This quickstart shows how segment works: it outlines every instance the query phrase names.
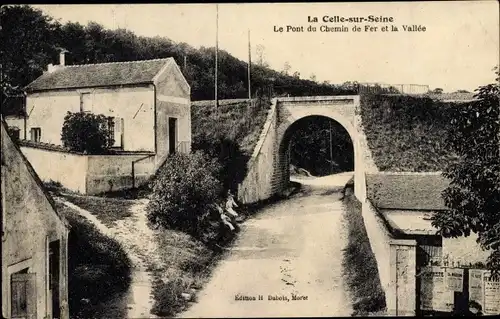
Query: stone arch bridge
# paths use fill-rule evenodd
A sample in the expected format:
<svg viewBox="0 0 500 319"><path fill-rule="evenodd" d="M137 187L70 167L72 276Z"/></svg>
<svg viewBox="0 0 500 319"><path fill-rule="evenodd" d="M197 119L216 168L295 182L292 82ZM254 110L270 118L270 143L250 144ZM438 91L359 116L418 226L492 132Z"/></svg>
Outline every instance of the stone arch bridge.
<svg viewBox="0 0 500 319"><path fill-rule="evenodd" d="M247 176L239 186L238 191L238 199L244 203L252 203L267 199L278 194L287 188L289 180L289 148L287 140L291 129L291 125L306 117L313 116L322 116L330 118L343 126L350 136L353 144L354 154L355 196L362 201L366 198L365 173L377 171L366 142L366 138L361 125L361 119L358 111L360 102L360 95L350 95L348 96L321 96L274 98L258 142L248 163Z"/></svg>

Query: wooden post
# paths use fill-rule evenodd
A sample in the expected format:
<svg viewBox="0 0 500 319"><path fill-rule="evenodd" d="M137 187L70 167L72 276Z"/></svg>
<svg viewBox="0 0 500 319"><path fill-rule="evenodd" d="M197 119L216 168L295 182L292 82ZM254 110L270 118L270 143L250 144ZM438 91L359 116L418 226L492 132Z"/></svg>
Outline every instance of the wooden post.
<svg viewBox="0 0 500 319"><path fill-rule="evenodd" d="M219 104L218 101L218 4L216 4L216 40L215 59L215 106L217 110Z"/></svg>
<svg viewBox="0 0 500 319"><path fill-rule="evenodd" d="M248 93L249 103L251 103L251 53L250 34L250 30L248 30Z"/></svg>

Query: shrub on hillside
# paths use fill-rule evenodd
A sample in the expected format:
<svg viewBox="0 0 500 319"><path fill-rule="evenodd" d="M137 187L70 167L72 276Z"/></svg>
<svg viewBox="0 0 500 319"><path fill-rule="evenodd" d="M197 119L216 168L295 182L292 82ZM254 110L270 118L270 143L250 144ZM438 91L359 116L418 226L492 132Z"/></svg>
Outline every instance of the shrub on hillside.
<svg viewBox="0 0 500 319"><path fill-rule="evenodd" d="M209 206L220 198L222 189L221 184L217 177L220 173L221 168L215 159L211 159L202 152L196 152L189 154L176 154L170 157L160 169L152 185L153 191L151 199L148 205L148 220L152 225L181 230L198 237L200 233L199 225L205 213L210 210Z"/></svg>
<svg viewBox="0 0 500 319"><path fill-rule="evenodd" d="M98 154L105 153L107 149L113 145L114 141L110 136L108 129L108 118L103 115L99 115L83 112L72 113L68 112L64 119L61 137L64 146L74 151L83 152L90 154Z"/></svg>

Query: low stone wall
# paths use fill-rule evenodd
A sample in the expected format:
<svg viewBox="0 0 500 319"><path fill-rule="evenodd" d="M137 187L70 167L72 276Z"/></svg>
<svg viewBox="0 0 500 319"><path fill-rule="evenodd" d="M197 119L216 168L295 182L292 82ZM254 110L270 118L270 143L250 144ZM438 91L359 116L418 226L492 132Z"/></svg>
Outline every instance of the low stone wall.
<svg viewBox="0 0 500 319"><path fill-rule="evenodd" d="M387 314L393 316L414 316L416 308L416 248L417 244L415 240L407 239L395 239L390 232L384 221L383 216L378 212L369 199L366 199L362 204L362 214L366 231L368 236L371 248L375 256L381 284L384 291L386 300Z"/></svg>
<svg viewBox="0 0 500 319"><path fill-rule="evenodd" d="M135 153L127 154L91 155L72 153L56 150L52 150L30 146L21 146L21 150L24 154L42 180L46 182L51 181L59 182L65 187L71 190L84 194L96 194L104 192L113 191L140 186L154 174L155 166L155 158L154 154L139 154ZM134 172L132 172L132 163L135 162L134 167Z"/></svg>
<svg viewBox="0 0 500 319"><path fill-rule="evenodd" d="M275 149L276 145L276 123L277 119L276 112L276 106L277 102L274 98L270 110L257 144L251 157L248 163L248 170L245 178L238 188L238 200L245 204L254 203L269 198L272 194L272 181L276 159L274 157L277 153Z"/></svg>
<svg viewBox="0 0 500 319"><path fill-rule="evenodd" d="M86 194L96 194L104 192L114 191L124 189L141 186L148 180L150 176L154 174L155 164L155 157L151 155L146 155L142 154L138 155L126 154L128 155L88 155L88 166L86 178ZM132 163L134 162L134 175L132 175Z"/></svg>
<svg viewBox="0 0 500 319"><path fill-rule="evenodd" d="M21 150L28 160L42 181L46 182L50 181L59 182L65 187L74 191L84 194L86 193L86 188L87 156L74 153L63 152L27 146L20 146Z"/></svg>
<svg viewBox="0 0 500 319"><path fill-rule="evenodd" d="M381 284L385 294L386 294L386 299L389 293L391 278L391 265L389 256L391 255L391 250L390 243L393 238L386 226L383 219L372 204L368 198L362 202L362 214L366 230L369 240L371 248L375 256Z"/></svg>

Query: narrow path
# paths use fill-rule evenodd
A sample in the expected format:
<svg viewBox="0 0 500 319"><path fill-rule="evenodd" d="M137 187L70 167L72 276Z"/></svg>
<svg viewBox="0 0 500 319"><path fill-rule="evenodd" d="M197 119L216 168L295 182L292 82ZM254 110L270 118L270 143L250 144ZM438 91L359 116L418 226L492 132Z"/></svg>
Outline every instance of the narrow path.
<svg viewBox="0 0 500 319"><path fill-rule="evenodd" d="M135 204L131 207L131 216L116 222L115 226L109 228L103 224L92 214L86 210L63 199L59 198L62 203L75 210L90 221L104 234L117 240L123 247L131 260L133 266L132 271L132 281L128 293L124 296L117 297L126 299L122 302L127 306L127 318L157 318L150 312L153 305L153 299L151 294L152 288L152 270L159 266L161 262L158 253L154 236L154 231L147 226L146 208L147 200L137 200ZM110 304L115 304L120 303L113 300Z"/></svg>
<svg viewBox="0 0 500 319"><path fill-rule="evenodd" d="M304 190L290 199L265 208L257 217L243 224L242 232L234 247L229 253L229 257L216 268L213 277L199 295L198 302L179 316L187 318L214 317L270 317L283 316L292 317L315 316L351 316L352 306L342 276L342 250L346 245L346 233L344 225L343 207L339 200L341 187L352 175L344 175L333 178L312 181L304 180Z"/></svg>

